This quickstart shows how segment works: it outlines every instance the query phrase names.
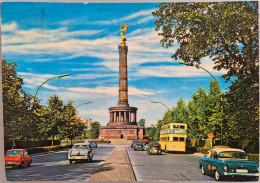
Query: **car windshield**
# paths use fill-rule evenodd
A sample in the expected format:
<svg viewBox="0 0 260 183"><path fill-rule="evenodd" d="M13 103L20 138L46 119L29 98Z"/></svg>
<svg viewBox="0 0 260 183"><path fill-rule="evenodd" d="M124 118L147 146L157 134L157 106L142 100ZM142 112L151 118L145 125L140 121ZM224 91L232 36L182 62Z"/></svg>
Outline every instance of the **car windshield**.
<svg viewBox="0 0 260 183"><path fill-rule="evenodd" d="M90 142L90 144L95 145L97 143L94 141L92 142Z"/></svg>
<svg viewBox="0 0 260 183"><path fill-rule="evenodd" d="M219 158L227 158L242 159L248 159L248 157L246 153L244 152L222 152L220 153L219 154Z"/></svg>
<svg viewBox="0 0 260 183"><path fill-rule="evenodd" d="M86 145L73 145L72 149L84 149L82 148L86 149L89 147Z"/></svg>
<svg viewBox="0 0 260 183"><path fill-rule="evenodd" d="M140 141L135 144L139 145L143 145L143 142Z"/></svg>
<svg viewBox="0 0 260 183"><path fill-rule="evenodd" d="M22 155L22 151L16 150L14 151L10 151L6 154L9 156L10 155Z"/></svg>

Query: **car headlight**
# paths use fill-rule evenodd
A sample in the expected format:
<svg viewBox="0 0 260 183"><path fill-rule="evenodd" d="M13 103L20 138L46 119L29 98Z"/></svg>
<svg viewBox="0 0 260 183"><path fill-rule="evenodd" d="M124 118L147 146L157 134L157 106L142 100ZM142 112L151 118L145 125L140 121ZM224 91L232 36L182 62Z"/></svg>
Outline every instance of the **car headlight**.
<svg viewBox="0 0 260 183"><path fill-rule="evenodd" d="M16 159L16 162L19 162L19 159Z"/></svg>

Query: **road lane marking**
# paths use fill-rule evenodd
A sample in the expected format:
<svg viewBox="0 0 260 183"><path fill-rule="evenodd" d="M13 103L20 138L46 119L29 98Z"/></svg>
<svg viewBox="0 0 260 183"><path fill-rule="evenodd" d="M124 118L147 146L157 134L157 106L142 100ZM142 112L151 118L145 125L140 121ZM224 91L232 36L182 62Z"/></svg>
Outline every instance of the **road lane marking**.
<svg viewBox="0 0 260 183"><path fill-rule="evenodd" d="M194 164L193 163L183 160L183 162L190 164Z"/></svg>

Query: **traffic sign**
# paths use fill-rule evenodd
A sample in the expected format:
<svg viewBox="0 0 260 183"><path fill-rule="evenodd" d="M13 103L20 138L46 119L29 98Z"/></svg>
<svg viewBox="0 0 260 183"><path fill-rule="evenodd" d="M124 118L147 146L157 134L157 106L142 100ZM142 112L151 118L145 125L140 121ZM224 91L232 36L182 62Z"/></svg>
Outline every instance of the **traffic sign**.
<svg viewBox="0 0 260 183"><path fill-rule="evenodd" d="M209 139L213 139L214 138L214 134L213 133L209 133L208 136Z"/></svg>

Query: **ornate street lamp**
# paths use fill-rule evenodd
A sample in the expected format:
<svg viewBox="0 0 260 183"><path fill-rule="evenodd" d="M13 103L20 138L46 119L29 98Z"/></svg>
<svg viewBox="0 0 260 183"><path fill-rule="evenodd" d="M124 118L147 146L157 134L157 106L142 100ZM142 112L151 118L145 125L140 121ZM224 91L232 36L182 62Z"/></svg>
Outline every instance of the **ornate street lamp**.
<svg viewBox="0 0 260 183"><path fill-rule="evenodd" d="M82 103L77 106L76 109L80 106L84 104L89 104L93 102L84 102L86 103Z"/></svg>
<svg viewBox="0 0 260 183"><path fill-rule="evenodd" d="M38 92L41 87L42 86L47 82L52 79L56 78L60 78L65 77L71 75L69 74L62 74L64 75L60 75L52 77L43 82L38 88L34 96L33 105L34 105L36 97L36 96Z"/></svg>
<svg viewBox="0 0 260 183"><path fill-rule="evenodd" d="M171 112L172 117L173 117L173 113L172 112L168 106L161 102L155 101L151 101L149 102L156 103L160 104L164 106L169 110L167 111Z"/></svg>

